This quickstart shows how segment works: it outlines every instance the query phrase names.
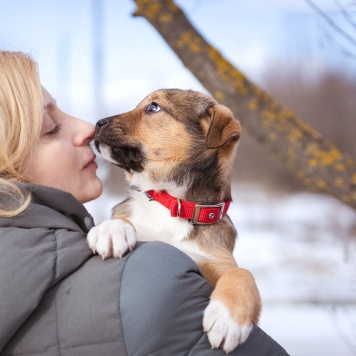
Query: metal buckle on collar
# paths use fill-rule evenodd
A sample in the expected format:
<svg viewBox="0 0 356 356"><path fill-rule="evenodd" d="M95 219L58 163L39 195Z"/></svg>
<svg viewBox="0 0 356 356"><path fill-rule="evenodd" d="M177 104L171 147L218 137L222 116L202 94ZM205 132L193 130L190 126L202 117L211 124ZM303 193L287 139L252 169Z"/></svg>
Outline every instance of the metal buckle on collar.
<svg viewBox="0 0 356 356"><path fill-rule="evenodd" d="M146 191L145 190L145 194L149 200L149 201L153 201L156 199L152 198L152 196Z"/></svg>
<svg viewBox="0 0 356 356"><path fill-rule="evenodd" d="M177 202L177 217L180 218L181 212L181 202L179 198L176 198Z"/></svg>
<svg viewBox="0 0 356 356"><path fill-rule="evenodd" d="M222 203L221 203L213 205L198 205L200 204L195 205L193 214L192 221L191 219L192 224L211 224L216 222L220 220L223 216L223 214L225 206L225 202L224 202ZM219 219L213 222L200 222L199 220L200 210L206 208L220 208ZM212 217L213 218L216 216Z"/></svg>

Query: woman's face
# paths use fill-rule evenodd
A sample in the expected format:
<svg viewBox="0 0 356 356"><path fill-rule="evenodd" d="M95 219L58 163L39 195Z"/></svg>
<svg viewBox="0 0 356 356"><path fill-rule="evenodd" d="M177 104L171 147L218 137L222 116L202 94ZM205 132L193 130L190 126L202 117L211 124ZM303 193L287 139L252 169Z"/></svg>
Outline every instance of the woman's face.
<svg viewBox="0 0 356 356"><path fill-rule="evenodd" d="M33 183L60 189L70 193L82 203L92 200L100 196L102 192L102 183L96 175L96 171L98 167L95 161L96 156L89 145L93 138L95 129L93 125L62 112L56 105L55 101L46 89L42 88L44 111L43 125L40 138L27 167L26 172L31 182Z"/></svg>

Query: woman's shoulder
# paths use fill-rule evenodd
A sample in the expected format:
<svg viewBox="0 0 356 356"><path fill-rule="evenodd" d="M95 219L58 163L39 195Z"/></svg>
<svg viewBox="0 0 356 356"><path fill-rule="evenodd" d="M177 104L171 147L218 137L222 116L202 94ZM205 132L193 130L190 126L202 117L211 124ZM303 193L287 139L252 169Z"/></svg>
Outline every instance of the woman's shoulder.
<svg viewBox="0 0 356 356"><path fill-rule="evenodd" d="M125 342L128 354L147 355L184 355L191 348L199 342L203 335L202 328L202 322L204 306L208 303L212 288L202 276L198 267L194 261L178 249L162 242L150 242L141 244L129 257L122 275L120 298L121 323L125 337Z"/></svg>
<svg viewBox="0 0 356 356"><path fill-rule="evenodd" d="M212 288L203 277L197 264L191 258L181 251L174 247L166 243L158 241L138 243L138 247L132 253L128 255L123 274L123 291L128 294L133 293L144 287L153 292L164 294L176 294L178 299L182 297L186 298L182 295L191 295L199 291L203 295L209 299ZM170 303L174 301L174 297L170 299ZM134 279L137 283L131 283Z"/></svg>

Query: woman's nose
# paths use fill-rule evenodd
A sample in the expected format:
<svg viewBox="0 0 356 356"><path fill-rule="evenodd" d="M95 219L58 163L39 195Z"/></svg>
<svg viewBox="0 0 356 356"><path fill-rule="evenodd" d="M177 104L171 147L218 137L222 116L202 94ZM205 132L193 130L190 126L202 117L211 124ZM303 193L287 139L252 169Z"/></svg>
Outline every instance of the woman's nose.
<svg viewBox="0 0 356 356"><path fill-rule="evenodd" d="M98 129L107 124L107 119L106 118L99 120L96 124L96 129Z"/></svg>
<svg viewBox="0 0 356 356"><path fill-rule="evenodd" d="M81 138L78 138L78 142L83 141L84 144L88 144L89 143L94 139L95 131L95 126L92 124L88 122L84 122L84 127L81 128Z"/></svg>

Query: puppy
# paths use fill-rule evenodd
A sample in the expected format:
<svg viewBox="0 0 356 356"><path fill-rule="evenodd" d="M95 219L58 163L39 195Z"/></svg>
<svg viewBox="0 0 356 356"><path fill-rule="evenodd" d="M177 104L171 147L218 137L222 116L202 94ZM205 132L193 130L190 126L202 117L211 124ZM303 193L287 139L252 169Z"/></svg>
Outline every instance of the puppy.
<svg viewBox="0 0 356 356"><path fill-rule="evenodd" d="M136 243L135 230L139 241L151 241L159 238L185 252L199 265L204 276L214 288L211 298L203 318L203 325L213 349L222 346L227 353L246 340L254 323L258 322L261 306L259 293L253 277L247 270L238 267L232 255L236 237L236 230L226 214L231 202L231 172L236 148L240 135L240 126L230 110L205 94L188 90L169 89L156 91L149 95L130 112L100 120L97 124L95 138L96 147L106 160L124 169L130 185L129 197L114 207L112 218L92 229L88 235L89 246L103 257L120 257Z"/></svg>

